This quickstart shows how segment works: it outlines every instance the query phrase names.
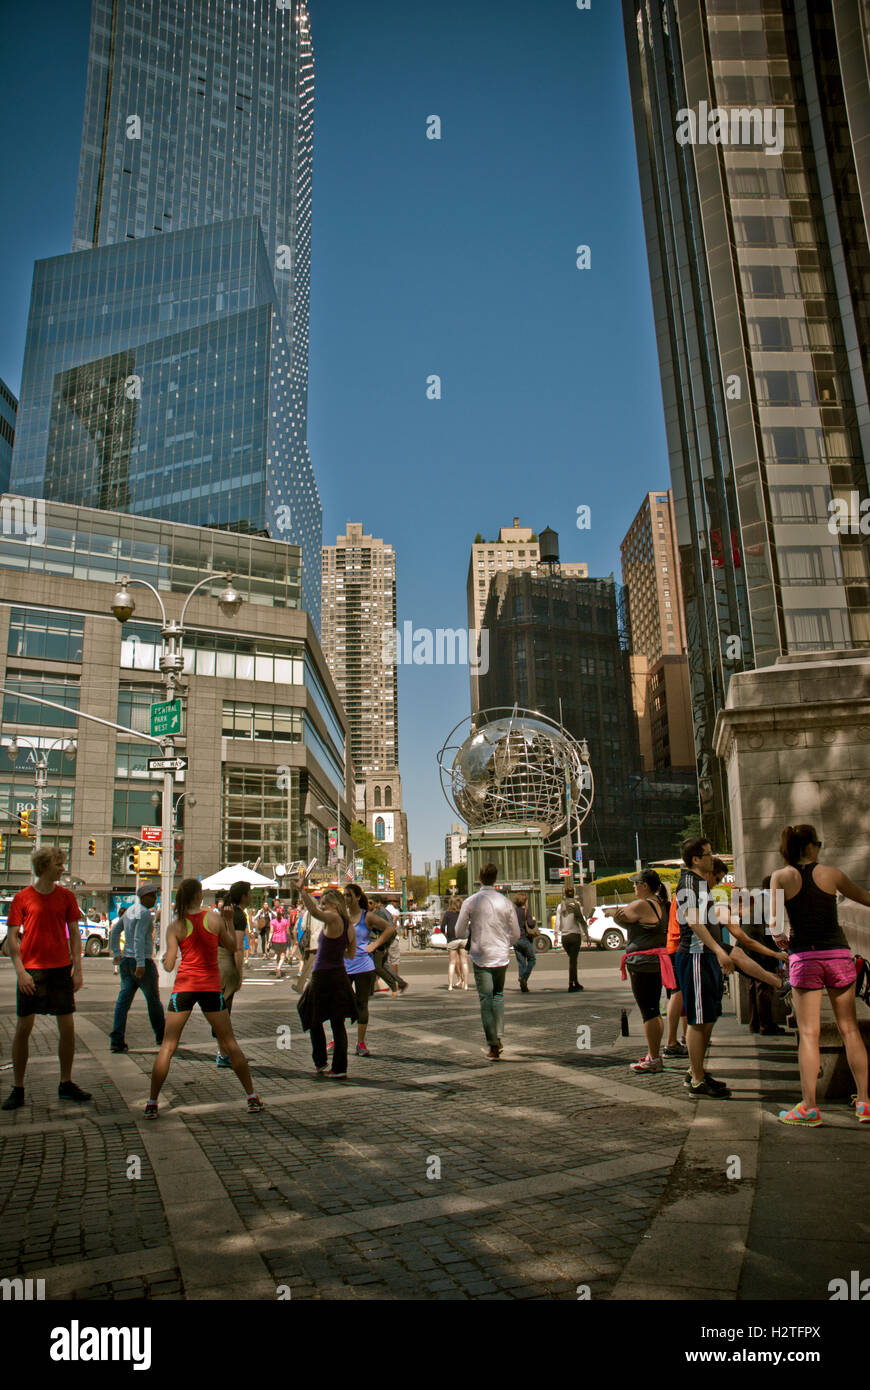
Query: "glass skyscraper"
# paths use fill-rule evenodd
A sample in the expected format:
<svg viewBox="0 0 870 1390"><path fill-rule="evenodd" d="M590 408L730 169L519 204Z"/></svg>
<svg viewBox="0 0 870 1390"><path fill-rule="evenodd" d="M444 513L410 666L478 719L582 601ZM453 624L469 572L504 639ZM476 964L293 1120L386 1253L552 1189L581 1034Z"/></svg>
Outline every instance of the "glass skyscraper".
<svg viewBox="0 0 870 1390"><path fill-rule="evenodd" d="M0 492L8 491L11 469L11 464L17 415L18 401L6 384L0 378Z"/></svg>
<svg viewBox="0 0 870 1390"><path fill-rule="evenodd" d="M714 840L727 837L727 792L723 769L712 755L712 731L732 673L773 663L782 654L870 645L870 573L860 508L867 498L870 451L870 255L867 220L870 203L870 9L861 0L623 0L629 71L684 593L694 729L705 830Z"/></svg>
<svg viewBox="0 0 870 1390"><path fill-rule="evenodd" d="M133 511L203 525L264 532L302 546L302 601L319 631L321 510L306 443L313 96L313 59L306 0L234 0L231 4L181 0L94 0L72 254L36 264L11 485L19 492L92 507Z"/></svg>

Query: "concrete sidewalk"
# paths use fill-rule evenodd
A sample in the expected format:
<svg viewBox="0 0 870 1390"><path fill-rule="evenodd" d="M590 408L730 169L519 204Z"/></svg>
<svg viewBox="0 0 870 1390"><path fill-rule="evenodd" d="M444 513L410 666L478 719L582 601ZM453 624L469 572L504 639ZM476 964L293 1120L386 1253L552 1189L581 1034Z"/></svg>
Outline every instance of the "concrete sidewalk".
<svg viewBox="0 0 870 1390"><path fill-rule="evenodd" d="M825 1108L827 1127L803 1132L778 1125L775 1112L798 1099L795 1047L792 1038L755 1039L727 1015L717 1026L710 1068L734 1086L731 1101L693 1100L683 1086L684 1061L671 1062L660 1076L635 1075L627 1065L644 1051L638 1014L616 970L587 968L584 993L567 995L564 957L538 962L528 995L521 995L511 969L506 990L505 1053L497 1066L487 1062L476 993L447 991L444 970L406 959L408 994L372 1000L368 1058L350 1057L349 1080L338 1085L315 1076L289 984L256 972L237 1000L232 1019L267 1110L249 1117L236 1076L215 1067L215 1048L204 1020L194 1013L172 1066L156 1123L142 1118L154 1048L141 998L130 1011L127 1055L111 1055L108 1040L117 985L109 961L86 961L86 988L79 997L76 1079L94 1098L82 1108L58 1102L54 1028L41 1020L34 1030L25 1107L0 1117L0 1165L19 1177L0 1191L0 1275L45 1278L47 1299L217 1299L222 1297L317 1299L827 1299L829 1281L870 1269L866 1181L869 1134L842 1105ZM9 963L0 962L0 1081L5 1095L15 983ZM628 1009L632 1038L619 1037L620 1009Z"/></svg>
<svg viewBox="0 0 870 1390"><path fill-rule="evenodd" d="M753 1299L825 1300L830 1281L858 1268L870 1275L870 1126L856 1123L853 1106L839 1102L821 1104L824 1126L805 1130L780 1124L777 1114L800 1100L796 1036L754 1037L729 1014L716 1024L709 1066L714 1075L729 1082L734 1096L729 1101L697 1100L693 1120L651 1226L627 1264L609 1296L614 1299Z"/></svg>

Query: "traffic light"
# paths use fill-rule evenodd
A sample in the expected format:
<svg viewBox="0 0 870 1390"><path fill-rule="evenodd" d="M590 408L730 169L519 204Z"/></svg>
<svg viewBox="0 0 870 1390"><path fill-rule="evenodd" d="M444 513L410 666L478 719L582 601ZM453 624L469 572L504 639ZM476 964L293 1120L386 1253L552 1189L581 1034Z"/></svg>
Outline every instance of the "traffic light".
<svg viewBox="0 0 870 1390"><path fill-rule="evenodd" d="M389 872L389 886L391 890L395 890L396 883L395 876L395 871L391 869Z"/></svg>
<svg viewBox="0 0 870 1390"><path fill-rule="evenodd" d="M139 871L140 849L138 845L132 848L131 855L132 871L138 875Z"/></svg>
<svg viewBox="0 0 870 1390"><path fill-rule="evenodd" d="M3 850L3 836L1 832L0 834L0 854L2 854Z"/></svg>
<svg viewBox="0 0 870 1390"><path fill-rule="evenodd" d="M20 810L18 814L19 822L19 833L26 837L30 837L32 833L30 827L30 817L31 813L29 809L24 810Z"/></svg>
<svg viewBox="0 0 870 1390"><path fill-rule="evenodd" d="M90 838L88 842L88 854L92 857L96 855L96 841L94 838Z"/></svg>

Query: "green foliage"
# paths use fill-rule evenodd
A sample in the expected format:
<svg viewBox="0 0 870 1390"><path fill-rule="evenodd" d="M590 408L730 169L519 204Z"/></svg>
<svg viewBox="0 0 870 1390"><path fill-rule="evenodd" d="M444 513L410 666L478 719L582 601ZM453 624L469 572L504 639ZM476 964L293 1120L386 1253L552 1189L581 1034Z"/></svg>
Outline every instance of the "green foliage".
<svg viewBox="0 0 870 1390"><path fill-rule="evenodd" d="M479 531L474 538L474 544L481 544L485 543L482 535Z"/></svg>
<svg viewBox="0 0 870 1390"><path fill-rule="evenodd" d="M704 834L700 815L696 814L685 819L684 824L677 843L675 846L676 853L680 854L683 841L693 838L698 839Z"/></svg>
<svg viewBox="0 0 870 1390"><path fill-rule="evenodd" d="M377 883L378 874L386 874L390 868L384 847L361 822L355 821L350 826L351 837L360 857L363 859L363 874L365 879L372 883Z"/></svg>
<svg viewBox="0 0 870 1390"><path fill-rule="evenodd" d="M451 894L450 881L456 879L456 894L463 897L467 892L468 877L466 864L459 864L443 868L437 883L432 879L432 888L440 894L445 895Z"/></svg>

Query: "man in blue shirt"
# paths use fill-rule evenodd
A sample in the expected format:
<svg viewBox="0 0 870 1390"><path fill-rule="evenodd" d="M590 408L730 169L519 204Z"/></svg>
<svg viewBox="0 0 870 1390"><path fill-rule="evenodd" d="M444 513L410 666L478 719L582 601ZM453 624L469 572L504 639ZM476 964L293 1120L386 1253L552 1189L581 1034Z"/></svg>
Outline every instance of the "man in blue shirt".
<svg viewBox="0 0 870 1390"><path fill-rule="evenodd" d="M122 915L111 932L110 945L115 963L120 965L121 985L115 1009L113 1027L110 1036L110 1049L114 1054L129 1051L125 1038L127 1016L136 991L141 988L146 1000L149 1018L158 1046L162 1043L165 1023L164 1011L159 996L157 968L153 958L154 909L159 890L159 884L145 881L139 886L137 900ZM122 956L120 950L120 936L123 930L125 940Z"/></svg>

